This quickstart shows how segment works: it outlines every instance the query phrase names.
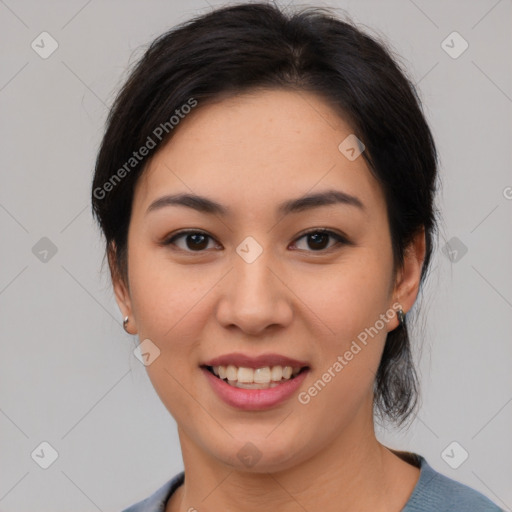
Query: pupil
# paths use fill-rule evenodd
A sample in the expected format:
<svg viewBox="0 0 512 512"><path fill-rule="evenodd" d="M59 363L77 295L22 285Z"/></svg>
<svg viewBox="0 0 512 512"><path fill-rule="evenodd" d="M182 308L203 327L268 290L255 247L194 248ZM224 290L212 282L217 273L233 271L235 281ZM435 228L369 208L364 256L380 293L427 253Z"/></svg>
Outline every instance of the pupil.
<svg viewBox="0 0 512 512"><path fill-rule="evenodd" d="M311 241L312 238L313 240L313 246L310 245L311 248L322 249L325 244L324 242L328 239L328 235L324 233L316 233L309 235ZM317 246L319 245L320 247Z"/></svg>
<svg viewBox="0 0 512 512"><path fill-rule="evenodd" d="M206 247L208 243L205 243L206 238L205 235L199 234L191 234L193 235L188 235L187 240L188 241L193 240L193 244L192 245L188 243L187 244L190 249L202 249Z"/></svg>

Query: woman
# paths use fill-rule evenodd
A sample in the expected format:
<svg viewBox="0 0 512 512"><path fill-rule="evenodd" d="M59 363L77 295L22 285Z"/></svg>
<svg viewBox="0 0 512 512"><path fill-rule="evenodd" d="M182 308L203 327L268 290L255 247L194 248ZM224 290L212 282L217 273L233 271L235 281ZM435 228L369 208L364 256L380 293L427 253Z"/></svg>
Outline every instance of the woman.
<svg viewBox="0 0 512 512"><path fill-rule="evenodd" d="M488 511L501 510L481 494L434 471L420 454L391 450L376 440L373 414L401 425L413 414L417 401L417 380L411 356L406 319L428 269L436 223L434 201L437 173L436 149L413 87L383 46L348 23L338 20L325 10L311 9L288 16L271 4L244 4L215 10L157 38L136 66L112 108L98 157L92 190L93 210L104 233L113 286L126 331L140 338L140 357L161 400L177 422L185 470L128 511L214 511L221 510L338 511Z"/></svg>

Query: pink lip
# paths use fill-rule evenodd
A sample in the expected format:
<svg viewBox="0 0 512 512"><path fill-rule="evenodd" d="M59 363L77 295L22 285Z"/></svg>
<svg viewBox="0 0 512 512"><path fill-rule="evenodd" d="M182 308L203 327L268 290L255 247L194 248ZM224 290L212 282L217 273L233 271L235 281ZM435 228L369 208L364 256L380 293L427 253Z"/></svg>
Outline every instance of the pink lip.
<svg viewBox="0 0 512 512"><path fill-rule="evenodd" d="M232 353L220 356L219 356L204 363L200 366L224 366L233 365L239 367L245 367L254 369L259 368L277 366L290 366L294 368L308 366L308 362L300 361L295 359L272 353L259 355L254 357L239 353Z"/></svg>
<svg viewBox="0 0 512 512"><path fill-rule="evenodd" d="M275 387L266 389L245 389L233 387L223 380L217 377L204 367L201 368L213 389L220 398L229 405L244 410L261 410L276 406L280 404L293 395L296 390L300 387L309 370L304 370L293 378L282 383Z"/></svg>

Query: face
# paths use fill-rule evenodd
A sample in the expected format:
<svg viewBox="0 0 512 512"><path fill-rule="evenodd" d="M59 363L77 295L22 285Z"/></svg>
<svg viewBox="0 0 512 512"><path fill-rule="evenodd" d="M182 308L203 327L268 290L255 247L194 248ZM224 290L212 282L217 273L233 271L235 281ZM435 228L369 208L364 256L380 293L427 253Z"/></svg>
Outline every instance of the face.
<svg viewBox="0 0 512 512"><path fill-rule="evenodd" d="M384 195L362 157L350 160L337 148L353 131L323 100L312 94L277 90L253 92L199 107L182 120L172 139L154 156L136 186L128 238L128 285L115 281L116 298L124 314L130 315L129 329L159 354L146 368L157 393L178 424L181 442L210 460L247 469L246 455L260 457L250 471L268 471L289 468L332 446L365 438L372 425L373 385L387 333L397 326L396 305L398 299L405 312L414 300L420 265L412 273L393 273L393 257ZM222 381L203 366L221 356L243 368L270 367L256 372L264 380L280 374L271 368L289 364L302 372L265 390L239 388ZM209 199L213 204L190 200L178 202L162 197L189 194ZM236 368L231 380L254 380L253 375ZM237 360L233 353L247 357Z"/></svg>

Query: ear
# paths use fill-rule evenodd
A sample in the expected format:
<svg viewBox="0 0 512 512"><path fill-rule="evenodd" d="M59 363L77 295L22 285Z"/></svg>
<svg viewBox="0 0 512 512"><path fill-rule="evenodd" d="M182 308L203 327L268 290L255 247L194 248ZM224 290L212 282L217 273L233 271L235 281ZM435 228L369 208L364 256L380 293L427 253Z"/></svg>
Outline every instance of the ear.
<svg viewBox="0 0 512 512"><path fill-rule="evenodd" d="M425 257L426 251L425 231L423 226L404 251L404 258L403 264L397 272L393 294L394 301L399 303L404 313L407 313L413 306L416 300L419 290L421 274ZM398 320L396 316L390 324L391 330L398 326Z"/></svg>
<svg viewBox="0 0 512 512"><path fill-rule="evenodd" d="M116 248L113 242L112 243L108 250L108 260L111 278L115 295L116 301L124 319L127 315L129 319L125 329L132 335L137 334L137 331L133 314L131 301L129 287L122 275L116 261Z"/></svg>

